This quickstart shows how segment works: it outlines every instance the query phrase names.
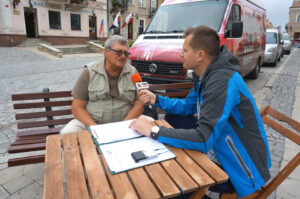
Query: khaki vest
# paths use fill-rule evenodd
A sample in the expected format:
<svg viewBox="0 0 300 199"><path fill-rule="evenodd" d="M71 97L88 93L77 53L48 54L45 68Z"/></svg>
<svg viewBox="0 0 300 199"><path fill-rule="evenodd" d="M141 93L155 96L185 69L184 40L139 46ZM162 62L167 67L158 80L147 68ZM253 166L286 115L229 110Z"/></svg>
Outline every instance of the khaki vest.
<svg viewBox="0 0 300 199"><path fill-rule="evenodd" d="M89 76L88 95L89 99L86 106L86 109L93 119L97 123L101 124L113 122L122 121L132 107L137 93L135 86L132 82L131 78L132 74L137 72L135 68L129 64L126 64L123 68L120 74L118 84L119 95L113 99L109 94L109 87L107 75L104 66L104 56L99 62L93 63L87 66L89 72Z"/></svg>

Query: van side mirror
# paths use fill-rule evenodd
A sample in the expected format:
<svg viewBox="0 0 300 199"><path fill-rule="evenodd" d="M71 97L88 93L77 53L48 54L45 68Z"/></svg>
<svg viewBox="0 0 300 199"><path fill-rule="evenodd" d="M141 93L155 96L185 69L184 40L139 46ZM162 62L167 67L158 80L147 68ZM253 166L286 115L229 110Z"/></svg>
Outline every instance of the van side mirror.
<svg viewBox="0 0 300 199"><path fill-rule="evenodd" d="M234 38L238 38L242 36L243 32L243 22L241 21L234 21L232 25L232 32L231 37Z"/></svg>
<svg viewBox="0 0 300 199"><path fill-rule="evenodd" d="M144 27L140 26L139 25L138 32L139 35L143 34L143 28Z"/></svg>
<svg viewBox="0 0 300 199"><path fill-rule="evenodd" d="M282 41L281 39L280 44L283 45L284 43L283 39Z"/></svg>

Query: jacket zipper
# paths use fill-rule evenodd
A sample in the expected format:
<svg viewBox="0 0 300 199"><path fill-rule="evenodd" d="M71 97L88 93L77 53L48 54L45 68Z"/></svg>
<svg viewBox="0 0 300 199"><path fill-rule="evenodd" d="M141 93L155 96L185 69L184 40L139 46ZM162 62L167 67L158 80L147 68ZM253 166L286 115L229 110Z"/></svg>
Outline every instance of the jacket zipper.
<svg viewBox="0 0 300 199"><path fill-rule="evenodd" d="M253 188L255 188L255 186L253 180L253 176L249 169L246 165L239 153L234 145L233 141L230 136L227 136L226 139L226 141L231 150L234 154L238 161L242 167L244 171L250 180L252 184Z"/></svg>

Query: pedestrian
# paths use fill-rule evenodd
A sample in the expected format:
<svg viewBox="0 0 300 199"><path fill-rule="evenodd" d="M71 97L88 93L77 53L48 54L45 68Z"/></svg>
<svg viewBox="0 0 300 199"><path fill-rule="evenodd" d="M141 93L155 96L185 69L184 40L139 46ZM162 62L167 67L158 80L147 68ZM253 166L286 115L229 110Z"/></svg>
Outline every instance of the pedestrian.
<svg viewBox="0 0 300 199"><path fill-rule="evenodd" d="M244 197L251 194L263 186L270 178L269 168L271 167L270 155L264 126L255 102L243 79L240 74L241 69L238 61L225 46L220 47L220 40L216 31L206 26L200 26L193 28L188 28L184 33L184 42L182 55L184 68L194 71L196 75L200 77L199 81L194 87L186 98L182 99L172 99L151 93L150 91L144 90L139 93L140 100L144 103L149 102L169 113L184 116L193 115L197 113L197 118L196 127L191 129L177 129L155 126L151 123L142 117L135 120L131 123L132 128L141 134L152 137L160 142L176 147L180 148L196 150L206 153L208 152L208 157L225 170L229 177L229 181L221 185L216 185L209 190L211 190L223 193L230 193L236 190L238 197Z"/></svg>
<svg viewBox="0 0 300 199"><path fill-rule="evenodd" d="M126 61L129 55L128 48L128 41L123 37L118 35L114 35L106 40L105 44L104 57L101 57L99 61L88 65L83 70L72 91L73 98L72 105L72 113L76 118L72 120L61 130L61 134L80 131L87 130L87 126L132 119L138 117L143 111L143 104L138 98L137 91L130 77L138 71Z"/></svg>

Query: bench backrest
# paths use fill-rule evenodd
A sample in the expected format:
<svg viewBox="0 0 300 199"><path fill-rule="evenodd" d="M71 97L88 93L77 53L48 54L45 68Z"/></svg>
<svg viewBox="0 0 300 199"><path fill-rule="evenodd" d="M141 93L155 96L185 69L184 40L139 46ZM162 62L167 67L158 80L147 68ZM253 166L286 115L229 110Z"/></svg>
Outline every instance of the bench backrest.
<svg viewBox="0 0 300 199"><path fill-rule="evenodd" d="M36 93L14 94L12 96L13 106L16 112L15 117L17 121L17 129L38 128L43 127L54 128L58 125L63 125L69 122L73 117L71 113L71 108L72 100L71 91L62 91L58 92L46 92Z"/></svg>
<svg viewBox="0 0 300 199"><path fill-rule="evenodd" d="M150 84L149 86L149 90L160 95L169 97L174 98L183 98L187 96L193 86L193 83L191 82L187 82L183 83L179 83L163 84Z"/></svg>

